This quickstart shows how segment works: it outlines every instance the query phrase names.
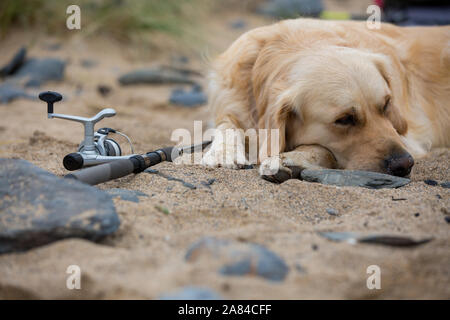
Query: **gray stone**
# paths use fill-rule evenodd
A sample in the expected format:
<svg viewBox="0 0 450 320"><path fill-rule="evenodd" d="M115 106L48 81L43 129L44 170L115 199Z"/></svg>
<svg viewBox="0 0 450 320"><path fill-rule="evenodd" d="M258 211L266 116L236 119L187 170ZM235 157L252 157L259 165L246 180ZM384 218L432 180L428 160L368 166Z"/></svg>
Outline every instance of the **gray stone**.
<svg viewBox="0 0 450 320"><path fill-rule="evenodd" d="M19 70L14 74L14 78L26 78L25 87L38 87L48 81L59 81L63 79L64 75L65 66L65 62L59 59L55 58L49 58L39 59L33 58L27 60Z"/></svg>
<svg viewBox="0 0 450 320"><path fill-rule="evenodd" d="M306 169L301 172L301 178L306 181L313 182L318 182L323 184L341 186L350 186L363 187L372 189L389 188L397 188L405 185L409 183L410 179L380 173L365 171L339 170L330 169L314 170Z"/></svg>
<svg viewBox="0 0 450 320"><path fill-rule="evenodd" d="M142 192L134 190L123 189L117 188L112 188L114 189L104 190L113 197L118 197L122 200L127 201L138 203L140 201L139 197L148 197L148 195Z"/></svg>
<svg viewBox="0 0 450 320"><path fill-rule="evenodd" d="M119 228L120 222L110 195L94 187L72 180L59 178L52 174L39 168L24 160L0 159L0 253L24 250L47 244L60 239L78 237L93 240L98 240L114 232Z"/></svg>
<svg viewBox="0 0 450 320"><path fill-rule="evenodd" d="M357 234L349 232L319 232L318 234L323 237L329 240L339 242L345 241L349 242L354 243L357 241Z"/></svg>
<svg viewBox="0 0 450 320"><path fill-rule="evenodd" d="M174 89L171 94L169 102L173 104L188 107L192 107L202 105L207 102L207 97L203 92L200 86L194 86L191 91L186 91L180 88Z"/></svg>
<svg viewBox="0 0 450 320"><path fill-rule="evenodd" d="M14 74L23 64L25 62L26 56L27 51L25 47L22 47L7 64L0 69L0 76L5 77Z"/></svg>
<svg viewBox="0 0 450 320"><path fill-rule="evenodd" d="M223 300L222 296L213 290L206 288L191 286L186 286L175 292L166 294L162 294L160 297L161 300Z"/></svg>
<svg viewBox="0 0 450 320"><path fill-rule="evenodd" d="M442 184L441 182L441 187L446 188L450 188L450 182L443 182Z"/></svg>
<svg viewBox="0 0 450 320"><path fill-rule="evenodd" d="M335 209L331 208L326 208L326 211L329 215L336 216L338 215L338 213Z"/></svg>
<svg viewBox="0 0 450 320"><path fill-rule="evenodd" d="M319 235L329 240L339 242L347 242L352 244L359 243L374 244L390 246L399 247L412 247L420 245L427 243L433 239L431 238L426 238L418 240L413 239L409 237L404 236L392 235L381 235L377 234L361 235L356 233L348 232L319 232Z"/></svg>
<svg viewBox="0 0 450 320"><path fill-rule="evenodd" d="M188 70L166 67L157 67L153 68L149 68L141 69L130 72L123 75L119 78L119 83L122 85L147 84L196 84L196 82L189 77L189 76L195 72Z"/></svg>
<svg viewBox="0 0 450 320"><path fill-rule="evenodd" d="M258 10L262 14L277 18L297 18L301 16L308 16L317 17L320 15L324 8L321 0L268 0L260 6Z"/></svg>
<svg viewBox="0 0 450 320"><path fill-rule="evenodd" d="M5 83L0 85L0 103L8 103L14 100L21 98L29 99L32 100L37 99L37 97L27 93L25 90L12 84L8 83Z"/></svg>
<svg viewBox="0 0 450 320"><path fill-rule="evenodd" d="M254 275L259 276L272 281L283 281L289 271L289 268L282 258L273 252L263 246L258 244L248 243L233 242L226 240L208 237L204 237L192 245L188 250L185 257L186 261L195 261L201 257L205 257L217 259L221 261L222 265L219 269L218 272L224 275L232 275L237 276Z"/></svg>

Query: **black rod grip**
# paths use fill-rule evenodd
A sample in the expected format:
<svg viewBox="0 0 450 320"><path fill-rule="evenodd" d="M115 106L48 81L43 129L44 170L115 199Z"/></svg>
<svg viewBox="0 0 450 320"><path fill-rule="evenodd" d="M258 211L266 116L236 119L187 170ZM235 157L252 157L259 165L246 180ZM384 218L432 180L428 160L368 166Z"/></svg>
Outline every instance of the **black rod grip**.
<svg viewBox="0 0 450 320"><path fill-rule="evenodd" d="M129 175L135 171L135 162L130 159L120 159L111 162L96 166L91 167L66 175L65 178L72 178L80 181L90 185L95 185L115 179L123 177Z"/></svg>

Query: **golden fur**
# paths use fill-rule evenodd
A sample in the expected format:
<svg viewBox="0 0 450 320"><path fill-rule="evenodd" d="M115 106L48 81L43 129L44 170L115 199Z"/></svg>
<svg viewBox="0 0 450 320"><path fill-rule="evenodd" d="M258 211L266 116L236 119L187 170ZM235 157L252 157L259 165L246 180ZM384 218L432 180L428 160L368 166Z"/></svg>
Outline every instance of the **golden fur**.
<svg viewBox="0 0 450 320"><path fill-rule="evenodd" d="M450 146L450 27L399 27L389 24L382 24L379 30L368 30L365 22L343 21L324 21L309 19L285 20L273 25L255 29L244 34L215 60L210 78L210 106L215 118L216 127L221 130L229 128L246 130L252 128L280 129L279 150L269 150L269 155L290 151L302 145L319 145L329 150L335 157L339 168L385 171L380 163L391 154L407 151L415 157L423 155L433 147ZM204 163L213 166L221 165L226 146L222 141L218 141L204 157ZM340 124L339 119L355 120L353 125ZM237 152L242 153L245 148L238 140ZM266 159L261 152L260 161Z"/></svg>

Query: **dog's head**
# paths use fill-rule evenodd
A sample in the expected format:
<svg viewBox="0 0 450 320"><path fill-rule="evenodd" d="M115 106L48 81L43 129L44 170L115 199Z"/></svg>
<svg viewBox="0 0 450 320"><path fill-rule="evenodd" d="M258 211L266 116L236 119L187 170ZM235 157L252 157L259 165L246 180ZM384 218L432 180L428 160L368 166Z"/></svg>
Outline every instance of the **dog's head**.
<svg viewBox="0 0 450 320"><path fill-rule="evenodd" d="M414 163L412 156L406 150L400 136L407 132L407 123L400 113L397 105L401 98L394 95L400 93L392 88L393 71L391 63L386 56L343 47L329 47L302 54L282 80L278 82L278 90L272 92L276 97L269 113L269 127L281 129L281 150L292 149L301 145L320 145L328 149L335 157L340 168L345 169L378 171L399 176L408 176Z"/></svg>

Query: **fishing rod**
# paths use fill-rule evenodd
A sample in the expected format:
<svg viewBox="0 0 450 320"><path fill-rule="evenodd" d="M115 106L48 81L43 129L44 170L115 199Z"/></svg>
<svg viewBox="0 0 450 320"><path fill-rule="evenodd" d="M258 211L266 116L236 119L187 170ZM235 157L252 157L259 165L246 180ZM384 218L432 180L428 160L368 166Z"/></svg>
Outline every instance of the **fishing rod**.
<svg viewBox="0 0 450 320"><path fill-rule="evenodd" d="M167 147L145 153L140 155L134 154L133 147L131 140L127 135L117 130L110 128L104 128L94 131L95 124L106 117L112 117L116 115L116 111L110 107L102 110L94 116L90 118L54 113L54 103L62 100L62 95L56 92L48 91L39 94L39 98L47 103L47 111L49 119L56 118L82 123L84 126L84 139L80 144L76 153L71 153L65 156L63 160L63 166L70 171L80 170L64 176L70 178L92 185L94 185L116 179L133 173L137 174L148 168L164 161L171 162L184 153L192 153L196 151L201 151L209 145L212 141L205 141L199 144L183 147ZM122 155L121 145L107 135L111 133L116 133L126 138L130 144L132 155Z"/></svg>
<svg viewBox="0 0 450 320"><path fill-rule="evenodd" d="M88 168L66 175L65 178L71 178L92 185L94 185L105 182L123 177L133 173L136 174L142 172L148 168L164 161L172 162L175 159L185 153L191 153L198 150L202 150L212 142L210 141L205 141L200 144L184 147L168 147L149 152L141 155L133 155L126 159L120 159Z"/></svg>

